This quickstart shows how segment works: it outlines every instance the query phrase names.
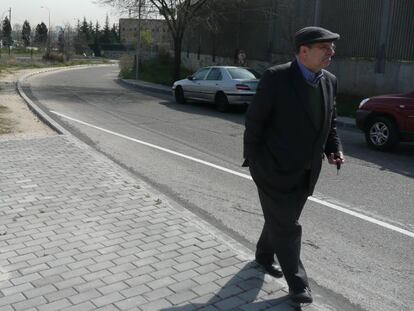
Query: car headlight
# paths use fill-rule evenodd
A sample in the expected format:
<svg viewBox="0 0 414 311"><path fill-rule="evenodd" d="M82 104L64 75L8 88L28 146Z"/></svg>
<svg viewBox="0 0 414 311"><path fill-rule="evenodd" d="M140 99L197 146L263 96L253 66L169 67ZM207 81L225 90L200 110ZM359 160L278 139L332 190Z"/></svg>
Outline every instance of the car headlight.
<svg viewBox="0 0 414 311"><path fill-rule="evenodd" d="M365 98L367 99L363 99L360 103L358 109L361 109L366 102L370 100L370 98Z"/></svg>

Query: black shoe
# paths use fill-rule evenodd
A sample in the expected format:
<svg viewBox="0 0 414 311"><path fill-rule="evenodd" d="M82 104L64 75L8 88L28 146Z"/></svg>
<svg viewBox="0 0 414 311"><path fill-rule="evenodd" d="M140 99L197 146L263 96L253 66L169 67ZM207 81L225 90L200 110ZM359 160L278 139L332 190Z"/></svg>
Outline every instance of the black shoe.
<svg viewBox="0 0 414 311"><path fill-rule="evenodd" d="M281 269L279 267L272 264L264 264L256 260L256 264L257 262L265 271L267 273L272 276L276 278L280 278L283 277L283 273Z"/></svg>
<svg viewBox="0 0 414 311"><path fill-rule="evenodd" d="M289 294L292 301L296 303L312 303L313 301L310 288L306 287L304 289L296 291L290 290L289 289Z"/></svg>

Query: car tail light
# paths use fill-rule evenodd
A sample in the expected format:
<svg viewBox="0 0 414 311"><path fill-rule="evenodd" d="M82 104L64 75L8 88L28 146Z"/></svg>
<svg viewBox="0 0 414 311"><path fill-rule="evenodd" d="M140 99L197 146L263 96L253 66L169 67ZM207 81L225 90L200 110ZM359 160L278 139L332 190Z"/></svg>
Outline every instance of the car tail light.
<svg viewBox="0 0 414 311"><path fill-rule="evenodd" d="M251 90L249 86L244 84L236 84L236 89L239 90Z"/></svg>

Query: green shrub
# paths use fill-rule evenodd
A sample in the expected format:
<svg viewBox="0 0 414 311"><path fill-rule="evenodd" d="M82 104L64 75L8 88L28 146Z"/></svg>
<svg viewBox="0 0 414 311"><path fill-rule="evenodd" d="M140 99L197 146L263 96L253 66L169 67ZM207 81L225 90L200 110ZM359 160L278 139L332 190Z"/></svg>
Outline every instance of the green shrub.
<svg viewBox="0 0 414 311"><path fill-rule="evenodd" d="M62 53L58 53L50 52L52 53L45 54L43 57L43 59L47 61L63 63L64 61L64 55Z"/></svg>
<svg viewBox="0 0 414 311"><path fill-rule="evenodd" d="M174 59L170 55L166 53L162 53L156 58L144 61L142 63L140 67L139 78L144 81L171 86L173 82ZM119 77L126 79L135 79L134 56L129 55L129 57L123 56L120 61L120 72ZM189 75L193 72L184 67L181 67L181 78L187 77Z"/></svg>

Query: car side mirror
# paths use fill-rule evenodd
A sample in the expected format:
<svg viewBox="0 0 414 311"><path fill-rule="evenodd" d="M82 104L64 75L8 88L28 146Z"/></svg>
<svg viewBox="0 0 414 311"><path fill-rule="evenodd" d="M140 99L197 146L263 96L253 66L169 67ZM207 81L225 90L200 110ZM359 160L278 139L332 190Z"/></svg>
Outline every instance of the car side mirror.
<svg viewBox="0 0 414 311"><path fill-rule="evenodd" d="M188 76L187 79L190 80L194 80L194 77L192 76Z"/></svg>

